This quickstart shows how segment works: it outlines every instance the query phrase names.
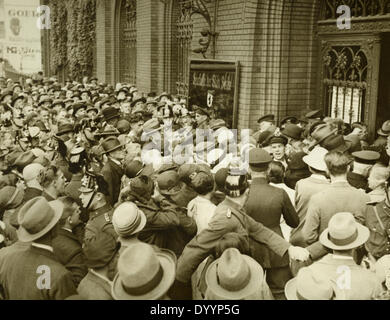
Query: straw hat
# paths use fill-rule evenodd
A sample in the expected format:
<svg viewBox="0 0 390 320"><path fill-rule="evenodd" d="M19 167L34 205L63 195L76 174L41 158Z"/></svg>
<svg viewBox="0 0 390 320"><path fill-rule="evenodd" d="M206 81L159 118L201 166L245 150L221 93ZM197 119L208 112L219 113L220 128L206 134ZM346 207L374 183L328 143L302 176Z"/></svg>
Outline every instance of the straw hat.
<svg viewBox="0 0 390 320"><path fill-rule="evenodd" d="M137 233L143 229L146 223L146 217L144 213L132 202L123 202L114 210L112 219L112 223L115 230L118 235L122 237L128 237L132 235Z"/></svg>
<svg viewBox="0 0 390 320"><path fill-rule="evenodd" d="M121 254L118 261L118 272L112 283L112 297L116 300L156 300L162 298L169 289L173 283L175 278L176 258L174 254L168 250L161 249L159 252L156 252L151 245L144 243L137 243L125 249Z"/></svg>

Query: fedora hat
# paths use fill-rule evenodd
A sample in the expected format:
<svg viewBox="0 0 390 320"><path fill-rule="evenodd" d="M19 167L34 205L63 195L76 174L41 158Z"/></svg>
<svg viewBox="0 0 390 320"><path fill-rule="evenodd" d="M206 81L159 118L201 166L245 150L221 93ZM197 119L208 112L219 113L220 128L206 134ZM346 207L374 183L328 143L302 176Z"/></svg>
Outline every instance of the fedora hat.
<svg viewBox="0 0 390 320"><path fill-rule="evenodd" d="M336 213L330 220L328 224L328 228L323 231L320 236L319 240L321 244L328 248L335 250L348 250L356 248L364 244L368 240L370 233L368 228L355 221L355 219L352 213L346 212L342 212L340 213Z"/></svg>
<svg viewBox="0 0 390 320"><path fill-rule="evenodd" d="M119 140L115 137L109 137L107 138L101 142L101 145L104 151L102 154L106 154L114 151L118 149L123 147L123 143L122 145Z"/></svg>
<svg viewBox="0 0 390 320"><path fill-rule="evenodd" d="M123 202L114 210L112 219L112 223L115 230L117 234L121 237L128 237L141 231L144 227L146 223L146 217L144 213L139 209L135 203L131 202Z"/></svg>
<svg viewBox="0 0 390 320"><path fill-rule="evenodd" d="M58 131L56 135L56 136L60 136L67 133L72 132L74 131L74 127L73 124L69 123L61 123L58 127Z"/></svg>
<svg viewBox="0 0 390 320"><path fill-rule="evenodd" d="M146 165L142 162L138 160L131 160L133 161L126 162L124 167L126 176L131 179L141 175L151 176L154 173L153 168L150 164Z"/></svg>
<svg viewBox="0 0 390 320"><path fill-rule="evenodd" d="M352 146L352 142L347 140L345 140L343 136L339 134L335 134L337 135L332 135L326 138L321 144L321 146L330 151L337 151L344 152L348 151L351 147Z"/></svg>
<svg viewBox="0 0 390 320"><path fill-rule="evenodd" d="M6 210L16 208L22 203L24 195L24 191L21 189L17 188L13 186L6 186L0 189L0 208L4 210L5 209Z"/></svg>
<svg viewBox="0 0 390 320"><path fill-rule="evenodd" d="M121 134L119 130L113 126L109 125L106 125L103 129L95 133L94 132L94 137L97 138L112 136L118 136Z"/></svg>
<svg viewBox="0 0 390 320"><path fill-rule="evenodd" d="M60 200L56 200L48 202L44 197L35 197L24 204L18 213L18 221L19 227L17 230L18 239L22 242L29 242L40 238L50 231L57 223L61 218L64 206Z"/></svg>
<svg viewBox="0 0 390 320"><path fill-rule="evenodd" d="M134 100L134 101L131 102L130 107L132 108L139 102L146 103L146 98L144 97L139 97L139 98Z"/></svg>
<svg viewBox="0 0 390 320"><path fill-rule="evenodd" d="M327 138L337 134L337 129L333 129L328 125L325 123L318 123L310 133L311 137L317 141L312 144L311 144L309 148L310 150L312 149L319 144L320 144Z"/></svg>
<svg viewBox="0 0 390 320"><path fill-rule="evenodd" d="M377 133L382 136L389 136L390 134L390 120L388 120L383 123L381 128L379 129L378 129Z"/></svg>
<svg viewBox="0 0 390 320"><path fill-rule="evenodd" d="M118 117L119 119L120 115L119 110L117 108L110 106L102 110L103 118L106 121L108 121L112 119Z"/></svg>
<svg viewBox="0 0 390 320"><path fill-rule="evenodd" d="M299 270L298 274L295 278L291 279L286 283L285 288L285 295L288 300L332 300L334 294L332 285L330 281L324 277L318 274L315 274L310 267L304 267Z"/></svg>
<svg viewBox="0 0 390 320"><path fill-rule="evenodd" d="M285 128L280 132L285 136L291 138L295 140L301 140L301 136L303 131L303 129L297 125L295 124L289 123L285 125Z"/></svg>
<svg viewBox="0 0 390 320"><path fill-rule="evenodd" d="M172 285L175 279L176 258L174 254L168 250L160 249L157 253L150 244L142 243L137 243L125 249L120 255L117 266L118 272L113 281L111 289L112 297L116 300L156 300L162 298Z"/></svg>
<svg viewBox="0 0 390 320"><path fill-rule="evenodd" d="M310 153L302 158L303 161L310 167L316 170L323 171L325 172L328 169L324 160L325 155L328 153L328 150L320 146L316 146Z"/></svg>
<svg viewBox="0 0 390 320"><path fill-rule="evenodd" d="M243 299L258 292L261 287L264 276L264 272L259 263L249 256L241 254L239 250L235 248L228 248L223 253L220 258L212 262L206 272L206 276L205 277L208 290L213 297L222 300L238 300Z"/></svg>

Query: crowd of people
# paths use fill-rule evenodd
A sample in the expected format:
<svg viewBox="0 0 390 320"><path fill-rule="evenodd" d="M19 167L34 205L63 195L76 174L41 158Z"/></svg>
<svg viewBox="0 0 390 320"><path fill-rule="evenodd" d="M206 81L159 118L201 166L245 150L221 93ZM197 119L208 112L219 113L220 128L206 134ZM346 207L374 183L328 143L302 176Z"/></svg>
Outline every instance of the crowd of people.
<svg viewBox="0 0 390 320"><path fill-rule="evenodd" d="M388 299L390 287L390 121L384 121L375 141L369 141L366 124L358 122L350 124L324 115L321 110L312 110L302 118L288 116L277 123L274 114L267 114L258 119L258 130L234 131L211 107L187 105L187 100L168 93L139 93L135 85L120 82L114 86L86 77L80 82L69 79L63 84L53 78L27 79L22 83L0 77L0 299L54 299L145 300L168 299L223 300L355 300Z"/></svg>

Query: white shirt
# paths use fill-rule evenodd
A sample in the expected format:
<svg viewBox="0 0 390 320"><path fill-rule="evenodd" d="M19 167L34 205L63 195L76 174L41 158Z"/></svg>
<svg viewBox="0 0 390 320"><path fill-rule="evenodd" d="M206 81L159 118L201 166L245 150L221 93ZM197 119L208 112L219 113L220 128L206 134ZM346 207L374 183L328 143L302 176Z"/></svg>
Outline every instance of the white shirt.
<svg viewBox="0 0 390 320"><path fill-rule="evenodd" d="M199 196L198 196L192 200L188 203L187 210L188 208L187 215L195 220L197 227L197 235L203 230L207 228L209 223L213 216L216 208L216 206L209 200Z"/></svg>

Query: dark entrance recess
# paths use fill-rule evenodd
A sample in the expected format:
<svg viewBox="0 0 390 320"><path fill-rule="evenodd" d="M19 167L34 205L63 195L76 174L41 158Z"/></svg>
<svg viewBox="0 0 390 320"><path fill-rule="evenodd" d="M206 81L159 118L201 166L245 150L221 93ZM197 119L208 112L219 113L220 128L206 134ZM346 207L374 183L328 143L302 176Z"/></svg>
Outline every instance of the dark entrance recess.
<svg viewBox="0 0 390 320"><path fill-rule="evenodd" d="M390 120L390 58L390 33L382 33L382 39L381 56L380 65L379 88L378 105L376 123L377 128L381 127L384 121Z"/></svg>
<svg viewBox="0 0 390 320"><path fill-rule="evenodd" d="M237 128L237 106L239 82L239 62L234 62L210 60L191 60L189 70L189 95L188 100L189 109L192 110L194 105L209 109L210 113L213 118L219 118L224 120L229 128Z"/></svg>

